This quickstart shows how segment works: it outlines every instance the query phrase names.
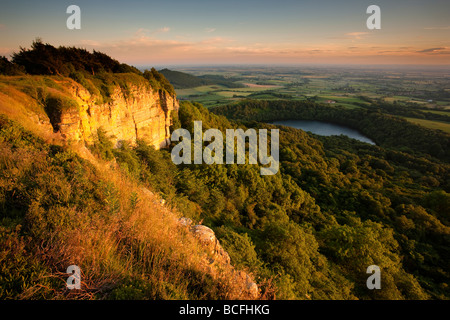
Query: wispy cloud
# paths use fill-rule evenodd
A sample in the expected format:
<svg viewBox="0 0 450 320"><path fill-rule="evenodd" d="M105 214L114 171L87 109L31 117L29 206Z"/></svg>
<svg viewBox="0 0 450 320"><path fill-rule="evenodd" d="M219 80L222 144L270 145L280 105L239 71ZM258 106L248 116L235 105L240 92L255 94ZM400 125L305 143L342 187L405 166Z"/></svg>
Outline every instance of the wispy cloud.
<svg viewBox="0 0 450 320"><path fill-rule="evenodd" d="M171 30L170 27L163 27L158 29L157 28L157 32L165 33L170 31Z"/></svg>
<svg viewBox="0 0 450 320"><path fill-rule="evenodd" d="M368 34L368 32L349 32L351 33L346 33L345 36L348 36L346 37L354 39L358 40L362 39L364 36Z"/></svg>
<svg viewBox="0 0 450 320"><path fill-rule="evenodd" d="M150 30L145 28L138 28L140 29L136 30L135 35L138 36L144 36L149 33L150 33Z"/></svg>
<svg viewBox="0 0 450 320"><path fill-rule="evenodd" d="M213 45L218 46L225 45L234 42L235 40L230 38L218 37L215 37L211 38L205 39L199 42L199 44L209 45Z"/></svg>
<svg viewBox="0 0 450 320"><path fill-rule="evenodd" d="M164 26L166 27L162 27L155 30L145 29L147 28L141 28L137 29L135 33L134 32L134 37L147 37L151 35L155 35L159 33L166 33L170 31L172 29L169 27Z"/></svg>
<svg viewBox="0 0 450 320"><path fill-rule="evenodd" d="M0 55L5 56L7 56L13 53L14 51L14 49L13 48L5 47L0 47Z"/></svg>
<svg viewBox="0 0 450 320"><path fill-rule="evenodd" d="M435 48L429 48L417 51L419 53L440 53L448 48L442 47L437 47Z"/></svg>
<svg viewBox="0 0 450 320"><path fill-rule="evenodd" d="M328 39L339 40L352 40L352 41L364 39L369 33L367 32L351 32L338 36L334 36L328 37Z"/></svg>
<svg viewBox="0 0 450 320"><path fill-rule="evenodd" d="M433 27L426 27L423 29L428 30L450 30L450 26L437 26Z"/></svg>
<svg viewBox="0 0 450 320"><path fill-rule="evenodd" d="M165 35L163 29L169 32L171 28L165 27L158 29L150 30L142 28L137 30L126 38L110 41L83 40L81 44L86 47L104 52L125 63L137 64L156 63L180 63L199 62L236 61L254 63L283 60L291 62L306 61L327 61L332 57L340 61L353 62L357 61L362 63L378 61L394 63L405 61L406 57L413 61L423 61L433 55L436 62L443 60L450 54L448 47L439 46L419 47L389 45L383 46L374 46L357 40L367 36L368 32L352 32L342 35L355 44L329 42L322 44L311 46L304 44L253 42L244 42L234 38L207 36L212 34L203 32L203 37L182 37L172 33Z"/></svg>
<svg viewBox="0 0 450 320"><path fill-rule="evenodd" d="M217 31L216 30L216 28L205 28L205 32L210 33Z"/></svg>
<svg viewBox="0 0 450 320"><path fill-rule="evenodd" d="M81 44L84 46L96 47L101 46L101 42L93 40L89 40L87 39L85 40L81 40Z"/></svg>
<svg viewBox="0 0 450 320"><path fill-rule="evenodd" d="M184 58L189 56L194 57L201 57L215 51L220 47L223 48L230 40L219 38L206 39L202 41L198 41L182 40L175 37L172 39L163 39L159 37L162 33L170 32L170 28L166 27L152 31L147 29L141 28L135 31L130 37L123 39L111 41L105 41L85 40L81 41L81 45L90 48L104 52L113 56L117 59L125 62L129 60L131 55L133 60L141 63L145 62L171 60L177 60L180 56Z"/></svg>

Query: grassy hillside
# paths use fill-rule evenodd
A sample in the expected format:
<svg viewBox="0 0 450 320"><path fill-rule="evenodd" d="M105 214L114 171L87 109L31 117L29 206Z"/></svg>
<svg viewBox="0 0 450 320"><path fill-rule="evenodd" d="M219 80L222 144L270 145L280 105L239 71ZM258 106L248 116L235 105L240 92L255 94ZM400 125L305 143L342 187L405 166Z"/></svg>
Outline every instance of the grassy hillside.
<svg viewBox="0 0 450 320"><path fill-rule="evenodd" d="M94 158L88 161L80 157L73 149L47 143L16 123L0 115L0 299L203 299L246 298L245 294L239 291L234 276L208 267L206 261L207 254L190 232L176 221L182 216L176 210L160 204L160 198L132 179L113 163L107 163ZM65 288L67 266L77 264L82 272L82 289L71 291Z"/></svg>

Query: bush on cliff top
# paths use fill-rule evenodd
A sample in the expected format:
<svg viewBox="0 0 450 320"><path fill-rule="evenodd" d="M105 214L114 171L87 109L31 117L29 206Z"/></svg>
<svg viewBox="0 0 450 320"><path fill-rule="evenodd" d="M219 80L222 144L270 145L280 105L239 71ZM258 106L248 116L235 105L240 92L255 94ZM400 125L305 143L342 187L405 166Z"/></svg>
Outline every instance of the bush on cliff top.
<svg viewBox="0 0 450 320"><path fill-rule="evenodd" d="M110 91L111 85L119 84L121 88L126 90L126 86L121 80L136 82L136 76L142 79L146 79L151 85L154 90L164 90L173 95L175 92L173 87L167 79L153 68L149 71L147 70L143 73L135 67L119 62L105 54L94 50L92 53L84 49L73 47L67 47L61 46L57 48L47 43L43 43L40 39L36 39L32 44L31 49L21 48L19 52L13 54L12 62L8 61L5 57L0 57L0 74L11 75L21 74L25 73L33 75L54 75L70 77L84 86L92 95L99 90L105 101L109 102L107 98L111 95ZM111 77L111 74L117 75L124 74L128 74L125 79L118 77ZM97 89L93 88L91 84L92 82Z"/></svg>

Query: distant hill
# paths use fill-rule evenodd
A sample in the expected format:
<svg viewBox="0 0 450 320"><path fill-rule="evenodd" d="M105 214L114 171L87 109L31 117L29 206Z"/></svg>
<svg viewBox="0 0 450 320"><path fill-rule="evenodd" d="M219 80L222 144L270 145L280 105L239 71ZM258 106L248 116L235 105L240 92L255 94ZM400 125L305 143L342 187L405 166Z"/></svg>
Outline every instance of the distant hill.
<svg viewBox="0 0 450 320"><path fill-rule="evenodd" d="M160 74L163 74L166 79L173 85L175 89L183 89L192 88L205 85L220 85L224 86L228 88L241 88L246 86L236 82L238 78L227 78L223 76L219 75L208 75L196 76L186 73L178 71L173 71L166 68L159 71Z"/></svg>
<svg viewBox="0 0 450 320"><path fill-rule="evenodd" d="M224 86L228 88L242 88L246 87L246 86L240 83L235 82L241 79L235 78L228 78L221 75L203 75L198 77L214 84L215 84Z"/></svg>
<svg viewBox="0 0 450 320"><path fill-rule="evenodd" d="M199 86L212 84L210 81L185 73L177 71L173 71L168 69L164 69L159 71L159 73L163 74L165 78L169 80L169 82L173 85L175 89L182 89L198 87Z"/></svg>

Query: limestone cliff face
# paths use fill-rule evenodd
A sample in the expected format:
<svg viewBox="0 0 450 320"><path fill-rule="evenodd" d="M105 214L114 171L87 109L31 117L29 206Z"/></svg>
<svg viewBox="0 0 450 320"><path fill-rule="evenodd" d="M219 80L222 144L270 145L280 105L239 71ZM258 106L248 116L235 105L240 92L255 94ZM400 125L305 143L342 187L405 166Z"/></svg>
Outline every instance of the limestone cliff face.
<svg viewBox="0 0 450 320"><path fill-rule="evenodd" d="M75 141L85 141L92 144L96 136L97 129L101 127L105 130L108 136L114 139L116 143L123 141L127 141L133 144L138 139L144 140L158 149L167 146L170 142L170 134L169 129L172 120L171 112L177 112L179 107L177 99L164 91L153 91L149 86L130 84L126 96L118 85L110 97L110 102L101 104L96 103L97 97L93 96L83 87L74 82L70 89L79 106L79 110L62 111L57 127L65 139Z"/></svg>

